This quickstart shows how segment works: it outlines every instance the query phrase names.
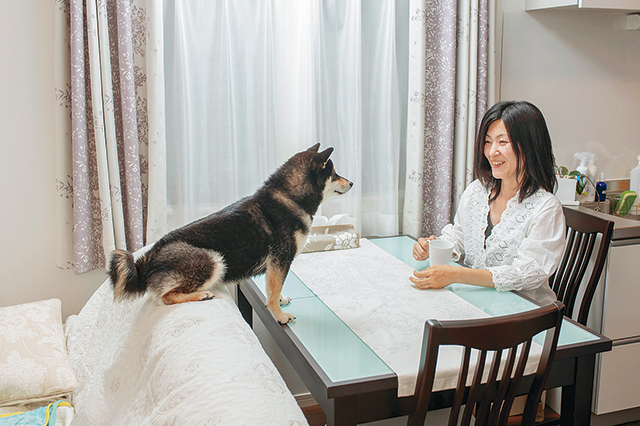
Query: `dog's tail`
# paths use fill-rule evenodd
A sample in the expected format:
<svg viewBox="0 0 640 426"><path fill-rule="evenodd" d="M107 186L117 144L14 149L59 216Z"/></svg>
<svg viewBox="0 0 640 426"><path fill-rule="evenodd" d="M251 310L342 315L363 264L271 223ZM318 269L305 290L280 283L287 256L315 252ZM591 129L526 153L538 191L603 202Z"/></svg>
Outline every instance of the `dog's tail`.
<svg viewBox="0 0 640 426"><path fill-rule="evenodd" d="M145 293L147 289L146 281L142 273L145 268L149 258L148 253L144 255L136 262L132 253L124 250L115 250L112 254L110 265L109 273L114 290L114 299L119 300L131 297L139 296Z"/></svg>

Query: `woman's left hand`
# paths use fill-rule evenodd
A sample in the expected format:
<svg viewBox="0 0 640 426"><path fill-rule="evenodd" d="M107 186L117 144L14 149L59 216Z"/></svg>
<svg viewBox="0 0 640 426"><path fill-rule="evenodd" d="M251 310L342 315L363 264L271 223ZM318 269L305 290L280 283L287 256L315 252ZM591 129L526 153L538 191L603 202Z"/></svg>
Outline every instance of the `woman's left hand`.
<svg viewBox="0 0 640 426"><path fill-rule="evenodd" d="M445 287L452 283L456 282L454 278L456 270L460 266L446 265L436 265L427 268L421 271L414 271L414 276L409 278L419 289L440 289Z"/></svg>

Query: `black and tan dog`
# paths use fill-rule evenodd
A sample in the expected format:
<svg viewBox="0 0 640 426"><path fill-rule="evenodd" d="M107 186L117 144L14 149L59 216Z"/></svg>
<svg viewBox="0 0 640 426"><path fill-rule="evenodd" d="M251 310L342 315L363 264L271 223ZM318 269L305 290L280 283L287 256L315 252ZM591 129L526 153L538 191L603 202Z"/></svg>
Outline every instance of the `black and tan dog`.
<svg viewBox="0 0 640 426"><path fill-rule="evenodd" d="M294 155L270 177L256 193L204 218L172 231L159 240L150 250L136 261L131 253L120 249L113 252L109 272L117 299L141 295L148 291L157 296L166 304L205 300L214 297L210 290L217 284L238 282L243 279L266 272L267 292L267 307L278 322L283 324L295 319L292 315L284 313L280 307L281 289L292 262L303 247L308 235L313 216L322 202L332 195L345 194L354 184L336 174L330 157L333 147L318 153L319 143L307 150Z"/></svg>

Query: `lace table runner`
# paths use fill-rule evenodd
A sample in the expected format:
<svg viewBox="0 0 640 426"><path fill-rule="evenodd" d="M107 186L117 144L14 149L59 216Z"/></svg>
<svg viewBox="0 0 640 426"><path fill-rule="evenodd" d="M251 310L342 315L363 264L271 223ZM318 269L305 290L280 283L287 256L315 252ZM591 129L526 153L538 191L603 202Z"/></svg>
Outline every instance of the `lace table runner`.
<svg viewBox="0 0 640 426"><path fill-rule="evenodd" d="M366 239L360 239L361 246L357 249L300 254L291 266L294 273L397 374L399 383L398 396L408 396L414 393L421 353L424 324L427 319L449 320L490 317L486 313L448 290L419 290L408 279L413 272L412 268ZM443 346L440 351L434 385L434 390L455 388L462 352L459 346ZM540 355L532 356L527 371L533 371Z"/></svg>

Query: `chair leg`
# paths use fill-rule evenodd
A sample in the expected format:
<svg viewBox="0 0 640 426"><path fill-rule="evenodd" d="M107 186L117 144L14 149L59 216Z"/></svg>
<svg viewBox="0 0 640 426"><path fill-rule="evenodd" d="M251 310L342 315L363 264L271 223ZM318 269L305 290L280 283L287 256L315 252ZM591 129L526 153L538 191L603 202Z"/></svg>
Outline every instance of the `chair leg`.
<svg viewBox="0 0 640 426"><path fill-rule="evenodd" d="M539 403L535 418L535 422L540 422L544 421L545 417L546 395L546 390L542 393L541 397L541 401Z"/></svg>

